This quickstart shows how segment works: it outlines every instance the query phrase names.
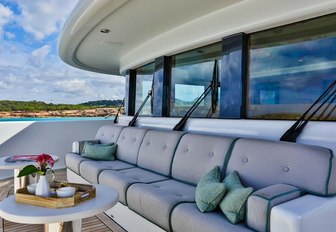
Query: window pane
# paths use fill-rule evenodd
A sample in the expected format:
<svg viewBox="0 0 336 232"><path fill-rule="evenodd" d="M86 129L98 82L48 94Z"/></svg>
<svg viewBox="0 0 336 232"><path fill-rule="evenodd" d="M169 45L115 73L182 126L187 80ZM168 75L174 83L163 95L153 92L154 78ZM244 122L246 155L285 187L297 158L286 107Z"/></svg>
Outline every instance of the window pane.
<svg viewBox="0 0 336 232"><path fill-rule="evenodd" d="M209 86L212 79L215 59L219 60L221 52L221 43L214 44L177 55L172 58L172 69L170 105L170 116L183 116L206 89ZM192 115L192 117L206 117L211 109L211 92L199 105ZM212 117L218 117L218 110ZM216 65L220 66L220 61L218 61Z"/></svg>
<svg viewBox="0 0 336 232"><path fill-rule="evenodd" d="M249 96L248 117L253 118L282 119L295 119L308 109L313 102L317 99L336 78L336 16L332 15L269 30L257 33L251 35L250 57ZM335 108L335 104L331 104L326 113L331 113L329 120L336 120L336 112L330 112ZM323 117L318 120L326 120Z"/></svg>
<svg viewBox="0 0 336 232"><path fill-rule="evenodd" d="M137 111L147 96L152 87L152 83L154 71L154 63L150 63L150 64L144 66L137 69L136 72L136 96L135 107L135 111ZM140 114L141 115L151 115L151 97L150 97L143 108Z"/></svg>

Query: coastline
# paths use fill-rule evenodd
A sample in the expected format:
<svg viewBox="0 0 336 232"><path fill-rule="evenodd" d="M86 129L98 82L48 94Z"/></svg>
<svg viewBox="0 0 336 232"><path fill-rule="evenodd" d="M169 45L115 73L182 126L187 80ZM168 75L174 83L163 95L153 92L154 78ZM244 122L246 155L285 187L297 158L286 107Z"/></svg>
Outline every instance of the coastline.
<svg viewBox="0 0 336 232"><path fill-rule="evenodd" d="M73 110L66 110L44 111L38 111L34 112L30 111L0 111L0 118L39 118L60 117L104 117L114 115L118 112L118 108L93 108L95 109Z"/></svg>

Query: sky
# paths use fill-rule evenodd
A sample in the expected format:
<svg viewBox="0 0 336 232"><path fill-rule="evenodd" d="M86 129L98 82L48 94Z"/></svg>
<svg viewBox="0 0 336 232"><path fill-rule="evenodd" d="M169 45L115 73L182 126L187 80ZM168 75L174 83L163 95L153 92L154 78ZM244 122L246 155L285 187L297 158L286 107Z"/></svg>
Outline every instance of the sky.
<svg viewBox="0 0 336 232"><path fill-rule="evenodd" d="M125 81L123 77L109 75L99 74L78 69L65 64L58 56L57 47L58 39L64 23L73 8L78 0L0 0L0 100L10 100L29 101L33 100L56 104L61 103L72 104L96 100L115 100L124 98L124 85Z"/></svg>

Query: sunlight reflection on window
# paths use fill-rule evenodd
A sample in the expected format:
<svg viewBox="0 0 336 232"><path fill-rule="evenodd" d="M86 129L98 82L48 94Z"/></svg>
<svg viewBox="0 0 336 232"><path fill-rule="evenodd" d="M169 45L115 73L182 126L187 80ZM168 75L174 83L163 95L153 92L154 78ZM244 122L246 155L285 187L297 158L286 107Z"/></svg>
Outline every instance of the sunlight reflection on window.
<svg viewBox="0 0 336 232"><path fill-rule="evenodd" d="M256 33L251 35L250 59L249 92L248 98L249 102L248 109L248 117L253 118L284 119L296 119L311 105L336 78L336 22L336 16L332 15L286 26ZM328 120L336 120L336 112L333 112Z"/></svg>

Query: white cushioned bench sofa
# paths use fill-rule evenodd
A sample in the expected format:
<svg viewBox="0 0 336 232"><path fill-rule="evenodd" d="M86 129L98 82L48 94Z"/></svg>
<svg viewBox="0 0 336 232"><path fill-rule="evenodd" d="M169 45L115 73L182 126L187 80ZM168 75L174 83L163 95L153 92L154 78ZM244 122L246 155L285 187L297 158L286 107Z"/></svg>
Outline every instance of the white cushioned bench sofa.
<svg viewBox="0 0 336 232"><path fill-rule="evenodd" d="M336 201L333 197L336 193L336 177L335 160L331 150L321 147L283 142L254 139L234 138L228 137L171 131L163 131L140 128L105 125L99 129L93 142L102 144L113 143L118 144L115 161L96 161L81 157L84 141L74 142L72 152L66 155L66 163L69 181L74 181L80 178L88 182L112 186L118 191L120 204L131 212L137 214L166 231L186 232L249 231L334 231L336 224L334 217L336 213ZM195 192L196 186L200 179L217 165L219 167L223 178L228 174L237 171L244 186L253 187L254 191L247 200L245 221L237 224L231 224L219 209L213 212L201 213L195 203Z"/></svg>

